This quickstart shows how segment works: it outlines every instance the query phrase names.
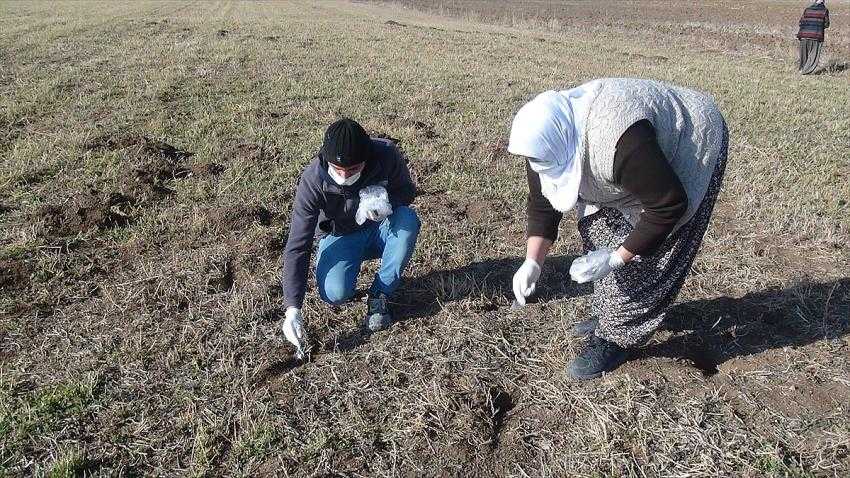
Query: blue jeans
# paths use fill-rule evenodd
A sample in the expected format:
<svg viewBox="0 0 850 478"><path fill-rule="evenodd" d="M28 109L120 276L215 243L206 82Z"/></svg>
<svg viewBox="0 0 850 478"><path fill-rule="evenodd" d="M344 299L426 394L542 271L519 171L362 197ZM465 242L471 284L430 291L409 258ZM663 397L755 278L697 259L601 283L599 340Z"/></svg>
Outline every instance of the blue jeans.
<svg viewBox="0 0 850 478"><path fill-rule="evenodd" d="M370 289L371 293L383 293L389 296L393 294L400 284L400 278L413 253L421 223L415 211L407 206L400 206L395 208L392 214L380 224L370 222L370 226L353 233L342 236L326 236L320 242L318 248L316 274L319 293L322 300L331 304L338 305L347 301L354 295L357 277L364 260L381 258L381 264Z"/></svg>

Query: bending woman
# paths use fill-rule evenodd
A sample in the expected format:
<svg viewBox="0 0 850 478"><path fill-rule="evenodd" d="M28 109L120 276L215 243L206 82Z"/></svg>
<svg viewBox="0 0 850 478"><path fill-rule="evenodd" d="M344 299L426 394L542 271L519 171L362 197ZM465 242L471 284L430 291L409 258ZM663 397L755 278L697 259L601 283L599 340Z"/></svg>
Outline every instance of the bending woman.
<svg viewBox="0 0 850 478"><path fill-rule="evenodd" d="M562 215L575 207L585 254L572 262L569 275L579 283L593 281L594 291L591 300L591 318L572 327L575 334L588 337L587 347L568 365L568 373L578 379L596 378L626 362L629 350L645 343L663 321L665 313L677 295L701 244L718 194L726 164L728 135L724 120L710 95L654 81L633 79L599 79L566 91L545 91L523 106L513 120L508 151L525 158L529 188L526 260L514 275L513 288L517 302L524 306L527 297L533 293L546 255L556 238Z"/></svg>

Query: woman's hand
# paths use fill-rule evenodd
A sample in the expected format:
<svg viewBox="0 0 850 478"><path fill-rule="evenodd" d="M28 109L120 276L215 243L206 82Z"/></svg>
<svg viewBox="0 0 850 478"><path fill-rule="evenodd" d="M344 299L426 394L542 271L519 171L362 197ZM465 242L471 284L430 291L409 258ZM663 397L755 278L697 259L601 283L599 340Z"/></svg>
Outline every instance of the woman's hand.
<svg viewBox="0 0 850 478"><path fill-rule="evenodd" d="M573 280L580 284L601 279L609 274L610 272L623 266L635 256L624 248L621 247L616 250L605 248L594 251L575 259L570 268L570 275Z"/></svg>
<svg viewBox="0 0 850 478"><path fill-rule="evenodd" d="M536 288L536 283L539 278L541 271L540 265L533 259L526 258L524 262L516 272L513 277L513 290L516 301L520 306L526 306L526 298L533 294Z"/></svg>
<svg viewBox="0 0 850 478"><path fill-rule="evenodd" d="M513 280L513 290L516 301L520 306L525 306L527 298L533 294L536 288L536 284L540 276L543 262L552 244L552 241L539 236L530 236L527 241L527 248L526 259L514 275Z"/></svg>

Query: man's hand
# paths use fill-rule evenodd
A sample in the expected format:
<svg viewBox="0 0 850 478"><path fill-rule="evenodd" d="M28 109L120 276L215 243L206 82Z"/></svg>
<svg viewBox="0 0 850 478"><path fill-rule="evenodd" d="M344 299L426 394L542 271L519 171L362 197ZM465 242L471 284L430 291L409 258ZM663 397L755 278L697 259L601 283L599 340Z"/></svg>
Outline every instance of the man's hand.
<svg viewBox="0 0 850 478"><path fill-rule="evenodd" d="M527 258L514 275L513 278L513 290L517 303L521 306L526 306L526 298L532 295L536 288L536 283L540 276L541 272L541 267L534 259Z"/></svg>
<svg viewBox="0 0 850 478"><path fill-rule="evenodd" d="M389 208L376 208L370 209L365 212L367 218L373 221L378 222L383 222L388 216L392 214L392 209L390 205Z"/></svg>
<svg viewBox="0 0 850 478"><path fill-rule="evenodd" d="M589 253L574 260L570 268L570 275L573 280L580 284L598 280L608 275L611 271L619 268L626 264L619 253L613 249L603 248Z"/></svg>
<svg viewBox="0 0 850 478"><path fill-rule="evenodd" d="M282 324L282 328L285 338L297 348L296 356L301 360L306 353L308 346L307 336L302 314L301 309L294 307L287 307L285 314L285 319Z"/></svg>
<svg viewBox="0 0 850 478"><path fill-rule="evenodd" d="M374 185L365 187L359 191L360 200L358 208L355 215L355 220L357 224L364 224L367 219L377 222L381 222L392 214L393 210L389 200L387 191L383 186Z"/></svg>

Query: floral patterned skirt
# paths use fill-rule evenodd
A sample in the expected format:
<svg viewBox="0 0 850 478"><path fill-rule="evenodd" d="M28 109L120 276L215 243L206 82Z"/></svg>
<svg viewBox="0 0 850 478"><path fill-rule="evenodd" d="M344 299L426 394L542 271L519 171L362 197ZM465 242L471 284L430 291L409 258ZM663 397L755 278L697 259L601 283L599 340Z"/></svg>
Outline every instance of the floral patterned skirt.
<svg viewBox="0 0 850 478"><path fill-rule="evenodd" d="M629 263L594 283L594 291L591 298L591 314L600 320L595 335L626 348L640 345L646 342L663 321L667 310L678 294L697 254L711 217L715 202L720 191L728 154L728 131L724 130L723 145L707 190L700 205L692 218L667 238L663 244L651 255L637 257ZM593 214L579 220L578 228L582 237L585 253L602 248L618 248L634 228L618 210L606 207Z"/></svg>

